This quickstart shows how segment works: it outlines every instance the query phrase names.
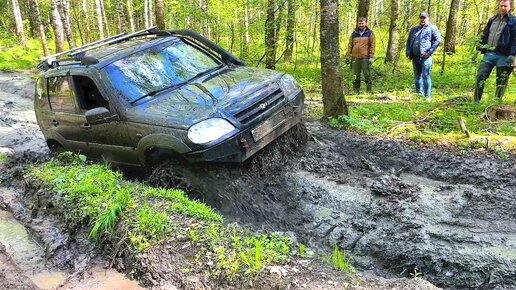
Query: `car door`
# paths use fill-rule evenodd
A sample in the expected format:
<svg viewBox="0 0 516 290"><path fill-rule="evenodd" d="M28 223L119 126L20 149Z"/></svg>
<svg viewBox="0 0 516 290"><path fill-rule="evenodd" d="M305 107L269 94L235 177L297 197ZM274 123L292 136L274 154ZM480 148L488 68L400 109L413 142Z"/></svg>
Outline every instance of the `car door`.
<svg viewBox="0 0 516 290"><path fill-rule="evenodd" d="M50 110L46 119L48 119L48 131L64 144L61 144L68 150L76 151L87 153L87 145L84 136L84 121L78 113L77 106L75 102L69 76L65 75L63 76L53 76L47 78L48 90L48 95Z"/></svg>
<svg viewBox="0 0 516 290"><path fill-rule="evenodd" d="M136 151L128 135L126 123L118 118L118 114L113 106L103 95L98 85L93 78L85 74L78 74L71 77L73 83L75 99L77 104L81 121L82 122L83 136L86 140L89 155L94 158L102 158L113 162L129 164L137 164L138 162L136 155ZM108 109L112 114L113 118L109 121L99 124L89 124L85 115L87 111L99 107L103 107Z"/></svg>

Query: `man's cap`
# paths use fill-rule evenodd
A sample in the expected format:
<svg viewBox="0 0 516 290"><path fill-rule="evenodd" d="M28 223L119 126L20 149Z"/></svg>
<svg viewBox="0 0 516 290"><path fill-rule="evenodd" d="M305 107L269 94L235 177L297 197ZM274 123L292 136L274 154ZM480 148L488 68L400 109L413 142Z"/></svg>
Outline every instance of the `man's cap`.
<svg viewBox="0 0 516 290"><path fill-rule="evenodd" d="M426 12L421 12L419 16L420 17L422 17L429 18L429 14Z"/></svg>

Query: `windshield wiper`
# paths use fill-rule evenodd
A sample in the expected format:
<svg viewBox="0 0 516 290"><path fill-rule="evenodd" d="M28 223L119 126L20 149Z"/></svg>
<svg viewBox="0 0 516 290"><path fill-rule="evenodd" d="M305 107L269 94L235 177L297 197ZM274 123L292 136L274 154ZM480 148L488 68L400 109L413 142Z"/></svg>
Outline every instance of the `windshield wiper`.
<svg viewBox="0 0 516 290"><path fill-rule="evenodd" d="M172 89L180 87L188 83L188 81L184 81L173 85L156 90L150 92L130 102L131 105L147 97L156 95L157 94L163 91Z"/></svg>
<svg viewBox="0 0 516 290"><path fill-rule="evenodd" d="M225 64L221 64L217 66L207 70L199 73L197 74L192 78L189 80L193 79L197 78L197 77L212 73L213 72L225 66Z"/></svg>

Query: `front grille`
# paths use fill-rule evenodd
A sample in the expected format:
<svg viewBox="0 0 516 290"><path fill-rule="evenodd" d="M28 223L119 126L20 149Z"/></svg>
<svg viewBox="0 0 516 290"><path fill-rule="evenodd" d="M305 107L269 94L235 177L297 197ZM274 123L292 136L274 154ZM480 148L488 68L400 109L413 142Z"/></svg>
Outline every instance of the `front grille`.
<svg viewBox="0 0 516 290"><path fill-rule="evenodd" d="M240 122L244 124L248 123L253 120L257 118L265 112L274 107L285 99L285 97L281 89L278 88L269 94L267 94L262 98L258 100L248 107L234 114L234 117Z"/></svg>

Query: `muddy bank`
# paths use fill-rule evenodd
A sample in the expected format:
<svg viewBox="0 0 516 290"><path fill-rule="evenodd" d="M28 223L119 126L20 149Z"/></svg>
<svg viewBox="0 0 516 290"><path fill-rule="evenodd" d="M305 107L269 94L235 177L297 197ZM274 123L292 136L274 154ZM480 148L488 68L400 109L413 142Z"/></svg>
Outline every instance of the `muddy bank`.
<svg viewBox="0 0 516 290"><path fill-rule="evenodd" d="M310 136L306 147L291 150L298 140L299 134L293 134L265 149L260 155L244 167L195 166L185 171L175 170L190 180L189 190L194 195L221 211L225 216L248 225L257 230L279 231L312 247L329 252L334 243L355 254L354 263L360 270L388 277L408 277L416 271L424 278L438 285L449 287L483 288L516 287L516 174L513 160L505 161L478 156L461 157L446 153L409 149L394 142L353 136L327 128L325 124L314 120L306 122ZM170 170L161 176L151 176L151 181L166 185L171 175Z"/></svg>

